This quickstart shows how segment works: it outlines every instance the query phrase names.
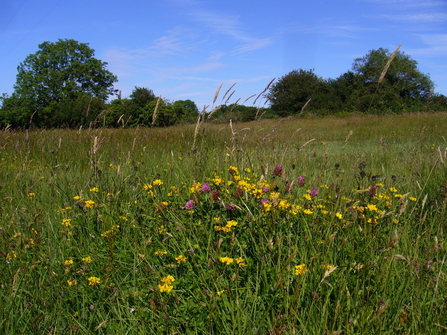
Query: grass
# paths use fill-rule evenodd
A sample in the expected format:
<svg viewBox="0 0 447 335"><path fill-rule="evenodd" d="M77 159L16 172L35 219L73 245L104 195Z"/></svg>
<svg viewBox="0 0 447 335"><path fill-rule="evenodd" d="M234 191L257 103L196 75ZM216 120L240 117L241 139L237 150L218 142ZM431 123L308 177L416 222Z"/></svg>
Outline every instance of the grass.
<svg viewBox="0 0 447 335"><path fill-rule="evenodd" d="M243 124L217 125L203 122L198 130L195 125L167 128L48 130L1 133L0 226L0 272L0 334L159 334L426 334L444 334L447 328L445 223L447 187L445 126L447 113L396 116L269 120Z"/></svg>

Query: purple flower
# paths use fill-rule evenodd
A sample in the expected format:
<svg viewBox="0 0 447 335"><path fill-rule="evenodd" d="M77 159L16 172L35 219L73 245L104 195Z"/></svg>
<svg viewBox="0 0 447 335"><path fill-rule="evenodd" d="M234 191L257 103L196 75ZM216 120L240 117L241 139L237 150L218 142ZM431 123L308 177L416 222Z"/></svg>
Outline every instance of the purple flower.
<svg viewBox="0 0 447 335"><path fill-rule="evenodd" d="M215 203L219 201L220 197L220 192L218 190L214 190L212 191L211 192L211 199L213 203Z"/></svg>
<svg viewBox="0 0 447 335"><path fill-rule="evenodd" d="M370 196L374 197L376 194L377 186L374 184L370 187L369 192Z"/></svg>
<svg viewBox="0 0 447 335"><path fill-rule="evenodd" d="M262 188L262 192L265 193L269 192L269 187L267 186L263 186Z"/></svg>
<svg viewBox="0 0 447 335"><path fill-rule="evenodd" d="M279 164L277 165L276 166L273 172L273 175L277 176L281 176L283 172L283 166Z"/></svg>
<svg viewBox="0 0 447 335"><path fill-rule="evenodd" d="M227 203L226 206L227 210L232 211L236 209L236 206L235 205L231 203Z"/></svg>
<svg viewBox="0 0 447 335"><path fill-rule="evenodd" d="M194 207L194 201L192 200L190 200L186 202L185 208L188 210L192 210Z"/></svg>
<svg viewBox="0 0 447 335"><path fill-rule="evenodd" d="M269 200L264 198L260 201L259 206L260 207L262 208L263 206L263 204L269 204Z"/></svg>
<svg viewBox="0 0 447 335"><path fill-rule="evenodd" d="M314 197L315 196L317 196L319 192L318 189L312 188L314 189L311 189L309 193L310 193L310 195Z"/></svg>
<svg viewBox="0 0 447 335"><path fill-rule="evenodd" d="M303 176L299 176L298 179L297 183L299 187L300 185L300 187L304 186L305 182L305 177Z"/></svg>
<svg viewBox="0 0 447 335"><path fill-rule="evenodd" d="M206 193L210 192L211 188L210 188L209 184L205 183L203 184L202 184L201 188L202 192Z"/></svg>

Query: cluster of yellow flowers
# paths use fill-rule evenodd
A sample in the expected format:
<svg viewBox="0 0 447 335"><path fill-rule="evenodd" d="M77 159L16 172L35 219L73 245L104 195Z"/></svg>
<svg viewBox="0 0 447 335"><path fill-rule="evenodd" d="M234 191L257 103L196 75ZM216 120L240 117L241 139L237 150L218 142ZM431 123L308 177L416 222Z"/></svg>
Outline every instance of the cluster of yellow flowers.
<svg viewBox="0 0 447 335"><path fill-rule="evenodd" d="M173 286L171 285L175 280L175 278L173 276L169 275L161 279L159 285L158 285L160 292L171 292L173 288Z"/></svg>

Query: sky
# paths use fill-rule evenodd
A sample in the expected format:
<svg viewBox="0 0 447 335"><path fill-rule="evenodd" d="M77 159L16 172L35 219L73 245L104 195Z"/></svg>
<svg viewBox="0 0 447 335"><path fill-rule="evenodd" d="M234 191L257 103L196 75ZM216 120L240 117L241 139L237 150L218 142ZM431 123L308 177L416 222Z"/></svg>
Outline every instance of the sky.
<svg viewBox="0 0 447 335"><path fill-rule="evenodd" d="M271 80L280 78L293 70L312 69L320 77L334 79L351 69L354 59L365 55L371 50L386 48L392 52L401 43L400 50L418 62L419 71L428 74L436 86L436 92L447 95L447 0L284 0L280 1L250 0L165 0L161 1L121 0L72 1L62 0L0 0L0 93L13 93L18 65L29 55L38 51L38 45L45 41L55 42L61 39L71 39L88 44L95 52L95 57L107 63L107 69L119 78L114 87L120 91L123 98L129 96L135 87L143 87L153 90L154 94L170 101L192 99L200 109L213 105L216 90L223 84L216 104L236 102L252 105L256 98L246 99L262 92ZM224 93L236 83L223 101ZM256 106L265 103L258 99ZM233 90L234 94L226 101Z"/></svg>

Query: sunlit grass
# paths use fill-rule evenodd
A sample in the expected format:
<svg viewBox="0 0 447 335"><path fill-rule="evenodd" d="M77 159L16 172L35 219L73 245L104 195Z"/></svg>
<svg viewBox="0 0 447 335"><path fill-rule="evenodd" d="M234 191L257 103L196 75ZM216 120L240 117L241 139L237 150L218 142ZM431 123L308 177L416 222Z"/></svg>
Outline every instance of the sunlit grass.
<svg viewBox="0 0 447 335"><path fill-rule="evenodd" d="M271 120L233 125L202 124L193 151L194 125L161 129L113 129L50 130L1 133L0 226L1 253L0 332L5 334L56 333L112 333L145 334L151 333L254 334L343 334L444 333L446 326L445 228L447 187L445 126L447 115L442 113L399 116Z"/></svg>

